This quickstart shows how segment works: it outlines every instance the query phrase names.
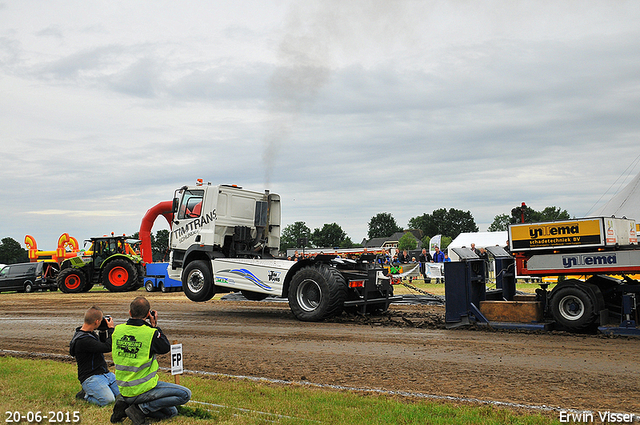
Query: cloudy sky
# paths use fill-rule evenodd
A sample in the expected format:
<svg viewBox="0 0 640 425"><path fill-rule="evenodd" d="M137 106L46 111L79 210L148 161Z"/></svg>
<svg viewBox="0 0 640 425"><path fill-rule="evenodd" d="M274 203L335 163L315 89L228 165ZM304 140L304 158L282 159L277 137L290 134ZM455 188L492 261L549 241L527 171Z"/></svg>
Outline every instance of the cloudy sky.
<svg viewBox="0 0 640 425"><path fill-rule="evenodd" d="M279 193L283 201L283 226L302 220L312 229L336 221L356 243L366 236L370 218L380 212L390 212L402 227L413 217L444 207L471 211L481 230L523 201L536 210L555 204L578 218L592 212L640 170L640 1L546 1L310 0L172 1L0 0L0 207L2 214L0 237L10 236L22 243L26 234L34 235L40 249L53 249L63 231L80 240L110 232L130 234L138 230L145 210L172 197L175 189L198 179ZM158 219L154 231L169 227Z"/></svg>

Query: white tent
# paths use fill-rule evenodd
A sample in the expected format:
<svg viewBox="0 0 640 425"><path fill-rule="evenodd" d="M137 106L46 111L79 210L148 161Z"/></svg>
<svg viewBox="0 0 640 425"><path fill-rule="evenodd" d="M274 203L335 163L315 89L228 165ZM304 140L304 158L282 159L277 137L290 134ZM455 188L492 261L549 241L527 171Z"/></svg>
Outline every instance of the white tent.
<svg viewBox="0 0 640 425"><path fill-rule="evenodd" d="M508 231L498 231L496 232L486 232L464 233L459 234L451 243L447 248L448 254L452 261L458 261L459 259L457 255L450 249L453 248L465 247L469 248L473 242L477 249L489 246L499 246L504 247L508 245Z"/></svg>
<svg viewBox="0 0 640 425"><path fill-rule="evenodd" d="M636 222L640 221L640 172L633 180L618 193L611 198L605 205L593 214L593 216L602 216L607 217L611 216L620 217L625 217L636 220Z"/></svg>

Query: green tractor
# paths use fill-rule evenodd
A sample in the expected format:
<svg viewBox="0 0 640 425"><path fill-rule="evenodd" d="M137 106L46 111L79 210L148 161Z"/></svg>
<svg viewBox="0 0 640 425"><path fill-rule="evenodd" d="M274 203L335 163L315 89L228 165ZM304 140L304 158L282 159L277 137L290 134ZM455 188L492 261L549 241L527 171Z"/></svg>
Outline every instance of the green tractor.
<svg viewBox="0 0 640 425"><path fill-rule="evenodd" d="M65 260L62 264L56 280L57 286L62 292L69 293L87 292L96 284L101 284L111 292L122 292L136 290L142 286L145 274L145 267L142 258L133 252L129 244L136 241L124 236L104 236L90 239L91 247L84 257L75 257Z"/></svg>

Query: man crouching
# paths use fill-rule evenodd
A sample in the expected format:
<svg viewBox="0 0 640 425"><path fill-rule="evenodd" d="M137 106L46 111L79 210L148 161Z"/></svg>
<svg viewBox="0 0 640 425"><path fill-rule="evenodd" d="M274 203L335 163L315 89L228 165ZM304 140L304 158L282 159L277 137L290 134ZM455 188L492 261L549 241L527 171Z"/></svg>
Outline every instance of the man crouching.
<svg viewBox="0 0 640 425"><path fill-rule="evenodd" d="M150 309L150 305L147 299L143 297L136 297L130 305L130 319L124 324L116 326L112 339L112 355L115 366L115 372L116 382L123 398L116 401L112 418L112 422L122 421L125 415L131 419L134 425L140 425L145 423L147 417L158 419L165 419L175 416L178 412L176 406L187 403L191 397L191 392L188 388L158 380L157 372L159 367L155 356L170 352L171 346L167 338L157 324L157 313Z"/></svg>
<svg viewBox="0 0 640 425"><path fill-rule="evenodd" d="M112 334L114 330L114 324L110 316L105 316L99 307L93 306L85 312L83 325L77 328L70 342L70 355L76 358L78 369L78 378L83 388L75 397L102 406L114 402L119 393L114 374L109 371L103 354L112 351ZM104 330L99 336L95 331L101 328L102 322L106 325Z"/></svg>

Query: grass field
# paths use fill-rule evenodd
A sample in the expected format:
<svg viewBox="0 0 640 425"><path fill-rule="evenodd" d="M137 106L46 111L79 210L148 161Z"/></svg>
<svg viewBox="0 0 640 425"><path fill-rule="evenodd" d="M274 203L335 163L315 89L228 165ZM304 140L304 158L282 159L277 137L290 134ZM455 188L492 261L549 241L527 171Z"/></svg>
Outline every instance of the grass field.
<svg viewBox="0 0 640 425"><path fill-rule="evenodd" d="M180 383L190 388L193 394L192 400L177 418L173 418L169 423L176 424L196 424L215 423L235 425L240 424L471 424L554 424L559 422L551 416L522 414L490 406L478 406L400 398L378 395L366 395L343 391L335 391L299 386L258 383L239 379L219 378L206 378L184 375ZM80 388L76 375L76 365L48 360L34 360L0 356L0 404L6 424L16 417L14 412L35 417L37 411L43 416L41 423L63 422L74 423L74 414L82 424L108 424L112 406L102 408L75 399L75 394ZM163 374L160 379L172 382L172 377ZM127 418L123 425L131 423Z"/></svg>

